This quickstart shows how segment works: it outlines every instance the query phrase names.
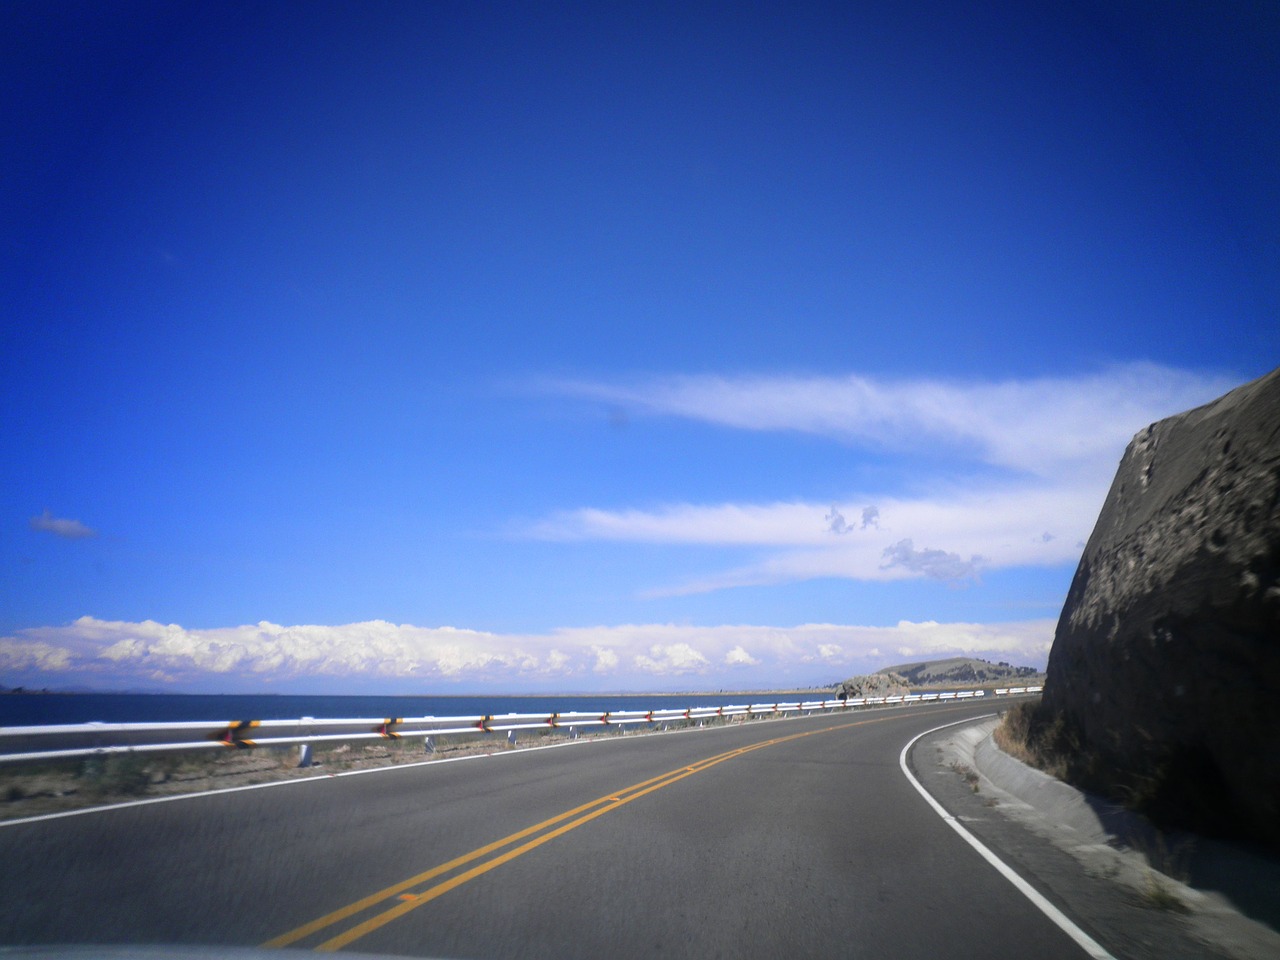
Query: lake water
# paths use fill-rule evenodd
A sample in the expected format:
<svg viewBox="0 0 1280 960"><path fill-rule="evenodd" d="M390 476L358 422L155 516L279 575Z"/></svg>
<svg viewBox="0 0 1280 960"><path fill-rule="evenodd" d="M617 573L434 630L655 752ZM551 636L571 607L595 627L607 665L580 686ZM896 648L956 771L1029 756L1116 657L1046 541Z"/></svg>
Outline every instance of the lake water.
<svg viewBox="0 0 1280 960"><path fill-rule="evenodd" d="M0 726L41 725L92 722L117 723L124 722L227 721L251 719L437 717L512 713L536 713L679 708L818 699L834 695L828 692L811 692L803 694L680 694L515 697L511 696L450 696L446 697L384 696L223 695L129 694L0 694Z"/></svg>

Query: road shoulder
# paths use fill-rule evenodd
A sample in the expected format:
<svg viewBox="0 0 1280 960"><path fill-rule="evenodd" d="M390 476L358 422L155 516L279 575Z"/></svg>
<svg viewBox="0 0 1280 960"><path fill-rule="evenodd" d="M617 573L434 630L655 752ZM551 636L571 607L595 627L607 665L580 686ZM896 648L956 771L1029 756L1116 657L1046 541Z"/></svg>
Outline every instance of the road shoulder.
<svg viewBox="0 0 1280 960"><path fill-rule="evenodd" d="M1280 956L1280 933L1242 914L1223 895L1181 883L1184 837L1169 841L1128 815L1028 767L1000 752L990 737L995 719L935 731L917 742L910 759L914 772L936 801L1118 958L1187 958L1214 957L1255 960ZM1255 894L1261 881L1261 904L1280 875L1264 861L1249 865ZM1196 859L1211 865L1229 854L1215 846L1208 856L1202 848ZM1218 862L1219 873L1239 868L1239 862Z"/></svg>

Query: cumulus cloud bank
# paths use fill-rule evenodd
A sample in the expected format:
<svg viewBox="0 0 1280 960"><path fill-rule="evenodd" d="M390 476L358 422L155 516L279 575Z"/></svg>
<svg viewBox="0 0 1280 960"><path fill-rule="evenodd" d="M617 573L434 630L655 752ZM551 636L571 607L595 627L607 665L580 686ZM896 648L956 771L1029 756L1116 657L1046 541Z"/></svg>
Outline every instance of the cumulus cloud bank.
<svg viewBox="0 0 1280 960"><path fill-rule="evenodd" d="M83 683L117 688L142 682L205 689L296 689L299 682L343 680L347 688L383 692L437 692L453 690L568 690L594 688L644 690L824 684L882 666L881 650L905 657L965 655L989 656L1043 667L1055 628L1052 619L986 624L903 621L888 627L818 624L779 627L755 625L697 626L661 624L566 628L542 634L505 634L374 621L333 626L260 624L195 630L154 621L126 622L83 617L67 625L24 629L0 638L0 673L32 685Z"/></svg>
<svg viewBox="0 0 1280 960"><path fill-rule="evenodd" d="M876 580L921 577L952 581L975 580L980 570L1075 563L1128 440L1150 422L1213 399L1236 384L1233 378L1200 375L1149 364L1131 364L1084 376L967 383L921 380L890 381L863 377L666 377L635 384L559 382L547 386L552 392L629 407L640 413L687 418L742 430L803 432L828 437L832 442L894 453L946 450L951 466L948 474L917 475L911 497L894 490L852 490L847 502L864 503L858 523L850 523L842 506L802 501L763 503L673 503L645 509L606 510L588 506L561 511L531 525L525 532L542 539L601 540L763 548L750 563L679 584L656 586L650 594L679 594L824 577Z"/></svg>

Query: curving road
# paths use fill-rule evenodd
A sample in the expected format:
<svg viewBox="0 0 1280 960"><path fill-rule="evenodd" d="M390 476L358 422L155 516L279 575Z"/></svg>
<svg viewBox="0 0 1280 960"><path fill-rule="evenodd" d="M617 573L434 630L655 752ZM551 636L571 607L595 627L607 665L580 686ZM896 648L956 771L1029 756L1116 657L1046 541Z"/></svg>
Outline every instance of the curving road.
<svg viewBox="0 0 1280 960"><path fill-rule="evenodd" d="M135 943L258 945L412 956L494 958L812 957L816 956L1078 958L1086 955L952 830L907 780L898 764L903 746L921 731L993 709L979 704L904 708L790 719L651 736L629 735L552 749L512 751L467 761L430 764L0 826L0 944Z"/></svg>

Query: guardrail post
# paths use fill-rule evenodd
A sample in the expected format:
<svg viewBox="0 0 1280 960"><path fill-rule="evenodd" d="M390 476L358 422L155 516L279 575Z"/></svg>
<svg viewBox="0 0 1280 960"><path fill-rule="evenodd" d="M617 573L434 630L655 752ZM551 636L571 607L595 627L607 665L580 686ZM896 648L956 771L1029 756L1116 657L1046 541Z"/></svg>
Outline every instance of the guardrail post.
<svg viewBox="0 0 1280 960"><path fill-rule="evenodd" d="M568 733L570 740L575 740L579 738L579 733L577 727L571 725L568 729L569 733Z"/></svg>
<svg viewBox="0 0 1280 960"><path fill-rule="evenodd" d="M242 736L246 731L250 731L260 726L260 720L243 720L241 721L232 721L222 733L220 737L213 735L213 739L217 739L227 747L242 748L251 748L255 746L255 741Z"/></svg>
<svg viewBox="0 0 1280 960"><path fill-rule="evenodd" d="M515 730L508 730L507 740L510 746L515 746L517 741L517 736Z"/></svg>
<svg viewBox="0 0 1280 960"><path fill-rule="evenodd" d="M313 755L312 744L308 743L299 744L299 757L298 768L309 768L313 763ZM303 722L309 722L314 719L311 717L302 717ZM313 732L309 727L306 732L308 736Z"/></svg>
<svg viewBox="0 0 1280 960"><path fill-rule="evenodd" d="M436 747L433 736L428 736L424 738L424 753L436 753Z"/></svg>

